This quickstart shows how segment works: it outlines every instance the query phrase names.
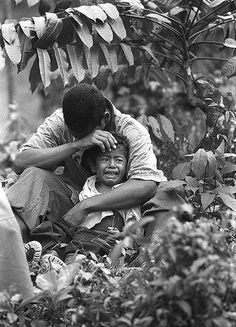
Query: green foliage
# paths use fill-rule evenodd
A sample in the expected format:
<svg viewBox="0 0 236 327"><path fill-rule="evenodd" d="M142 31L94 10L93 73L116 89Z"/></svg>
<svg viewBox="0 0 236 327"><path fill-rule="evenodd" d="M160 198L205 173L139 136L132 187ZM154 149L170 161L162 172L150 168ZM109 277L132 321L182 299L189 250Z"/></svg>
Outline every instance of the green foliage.
<svg viewBox="0 0 236 327"><path fill-rule="evenodd" d="M235 216L228 212L222 218L221 223L202 219L195 222L181 224L174 216L168 229L159 234L158 238L150 244L146 244L142 250L145 265L141 268L127 268L123 265L119 268L111 268L105 257L101 260L94 256L88 258L79 254L75 263L67 266L58 277L54 271L36 277L37 293L33 298L23 299L18 295L1 293L0 302L0 321L3 326L106 326L174 326L235 326L235 299L236 285L235 272L236 268L235 259Z"/></svg>
<svg viewBox="0 0 236 327"><path fill-rule="evenodd" d="M229 208L234 211L236 211L236 200L234 194L236 193L235 178L236 164L226 159L231 158L235 158L235 154L229 154L220 152L220 148L214 153L211 151L206 151L203 149L199 149L194 155L187 155L187 157L192 157L191 161L180 163L174 168L172 175L173 179L177 179L185 181L185 185L186 197L189 202L193 204L197 216L203 212L209 217L215 216L218 217L224 208ZM221 147L224 143L224 140L221 145Z"/></svg>

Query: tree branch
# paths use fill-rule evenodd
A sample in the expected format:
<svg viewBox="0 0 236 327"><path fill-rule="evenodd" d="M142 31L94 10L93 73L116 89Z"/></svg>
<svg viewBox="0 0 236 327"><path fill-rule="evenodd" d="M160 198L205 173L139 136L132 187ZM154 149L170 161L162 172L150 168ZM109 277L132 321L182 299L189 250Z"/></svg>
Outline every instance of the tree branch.
<svg viewBox="0 0 236 327"><path fill-rule="evenodd" d="M166 72L171 74L181 79L185 86L187 87L186 81L185 81L184 77L180 74L178 73L165 68L163 68L164 72L165 70Z"/></svg>
<svg viewBox="0 0 236 327"><path fill-rule="evenodd" d="M202 60L209 60L220 61L225 62L229 60L229 59L220 58L214 57L196 57L190 60L191 64L192 63L195 61Z"/></svg>
<svg viewBox="0 0 236 327"><path fill-rule="evenodd" d="M194 44L194 42L189 45L190 48L193 46L201 44L215 45L219 46L223 46L223 43L222 42L208 41L200 41L196 42Z"/></svg>
<svg viewBox="0 0 236 327"><path fill-rule="evenodd" d="M150 33L152 34L159 38L167 43L171 45L177 49L183 54L183 53L182 49L175 44L164 37L153 32Z"/></svg>

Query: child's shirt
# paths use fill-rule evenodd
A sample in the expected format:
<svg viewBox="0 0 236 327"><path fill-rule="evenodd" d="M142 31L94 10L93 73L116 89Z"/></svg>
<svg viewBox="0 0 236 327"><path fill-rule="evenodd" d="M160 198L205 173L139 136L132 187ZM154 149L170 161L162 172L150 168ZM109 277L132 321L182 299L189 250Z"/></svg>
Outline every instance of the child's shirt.
<svg viewBox="0 0 236 327"><path fill-rule="evenodd" d="M79 200L81 201L87 198L89 198L95 195L101 194L96 188L95 182L96 183L97 178L94 174L94 176L89 177L86 181L82 190L79 195ZM89 214L86 218L86 220L79 226L85 227L90 229L91 228L102 221L103 218L113 215L113 211L103 211L101 212L94 212ZM136 221L140 220L141 216L141 213L139 207L135 207L130 209L118 210L123 219L125 224L129 221ZM114 186L112 187L114 188L118 187L122 184L118 184Z"/></svg>

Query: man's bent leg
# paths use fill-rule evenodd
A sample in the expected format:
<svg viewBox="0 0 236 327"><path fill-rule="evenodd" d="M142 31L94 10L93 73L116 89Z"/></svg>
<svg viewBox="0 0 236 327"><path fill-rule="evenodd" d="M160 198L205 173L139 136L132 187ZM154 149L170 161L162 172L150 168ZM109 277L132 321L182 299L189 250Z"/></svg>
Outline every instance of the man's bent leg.
<svg viewBox="0 0 236 327"><path fill-rule="evenodd" d="M57 220L61 219L63 215L73 207L73 204L70 198L71 194L71 191L61 179L56 175L53 172L34 167L30 167L23 172L16 183L6 191L7 197L13 210L19 220L20 218L26 226L31 230L37 226L45 220ZM21 225L22 229L24 226L22 223Z"/></svg>

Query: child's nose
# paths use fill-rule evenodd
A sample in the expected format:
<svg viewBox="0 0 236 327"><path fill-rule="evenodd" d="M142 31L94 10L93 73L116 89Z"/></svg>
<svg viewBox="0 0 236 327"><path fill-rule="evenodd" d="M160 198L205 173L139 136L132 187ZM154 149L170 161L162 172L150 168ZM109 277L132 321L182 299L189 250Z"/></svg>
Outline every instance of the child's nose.
<svg viewBox="0 0 236 327"><path fill-rule="evenodd" d="M111 158L110 161L110 165L109 163L110 167L115 167L115 160Z"/></svg>

